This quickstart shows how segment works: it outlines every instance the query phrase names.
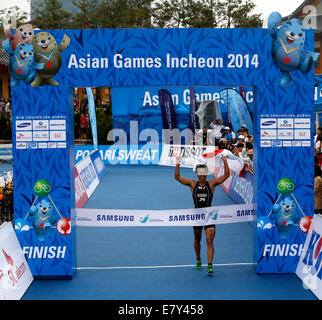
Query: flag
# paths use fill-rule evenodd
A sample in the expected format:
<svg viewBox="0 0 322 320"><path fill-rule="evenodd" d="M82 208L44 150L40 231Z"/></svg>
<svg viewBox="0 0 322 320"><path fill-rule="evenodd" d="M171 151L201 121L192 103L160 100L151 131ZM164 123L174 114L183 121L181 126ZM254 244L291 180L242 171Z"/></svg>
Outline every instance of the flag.
<svg viewBox="0 0 322 320"><path fill-rule="evenodd" d="M87 87L86 90L86 91L88 98L89 111L90 121L92 131L93 143L94 149L97 150L98 148L97 128L96 115L94 98L92 89Z"/></svg>
<svg viewBox="0 0 322 320"><path fill-rule="evenodd" d="M159 99L162 117L163 125L163 129L169 129L171 130L176 128L176 124L174 107L171 95L170 94L167 90L163 89L162 89L158 91L159 95Z"/></svg>
<svg viewBox="0 0 322 320"><path fill-rule="evenodd" d="M238 157L228 150L224 149L216 149L215 151L208 153L203 154L202 157L204 163L205 161L209 168L223 167L224 165L222 160L222 156L228 157L227 158L227 162L229 169L237 173L238 174L243 170L244 166L244 164L242 160Z"/></svg>
<svg viewBox="0 0 322 320"><path fill-rule="evenodd" d="M246 125L250 133L254 132L253 131L253 122L252 115L247 104L242 95L243 93L242 88L239 92L234 89L229 88L223 90L219 92L221 100L227 105L227 111L229 115L229 126L235 132L244 125Z"/></svg>
<svg viewBox="0 0 322 320"><path fill-rule="evenodd" d="M190 96L190 109L189 120L189 124L188 128L195 134L195 132L198 126L197 118L196 113L196 100L195 91L193 87L191 87L189 88Z"/></svg>

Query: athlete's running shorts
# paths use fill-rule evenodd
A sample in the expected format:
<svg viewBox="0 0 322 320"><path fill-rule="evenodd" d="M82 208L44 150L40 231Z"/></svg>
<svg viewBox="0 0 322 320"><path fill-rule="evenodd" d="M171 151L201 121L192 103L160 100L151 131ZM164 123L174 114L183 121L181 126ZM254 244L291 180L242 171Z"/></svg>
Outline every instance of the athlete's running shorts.
<svg viewBox="0 0 322 320"><path fill-rule="evenodd" d="M205 230L211 227L216 228L216 225L214 224L210 224L212 225L200 226L193 226L193 229L196 230L202 230L204 227Z"/></svg>

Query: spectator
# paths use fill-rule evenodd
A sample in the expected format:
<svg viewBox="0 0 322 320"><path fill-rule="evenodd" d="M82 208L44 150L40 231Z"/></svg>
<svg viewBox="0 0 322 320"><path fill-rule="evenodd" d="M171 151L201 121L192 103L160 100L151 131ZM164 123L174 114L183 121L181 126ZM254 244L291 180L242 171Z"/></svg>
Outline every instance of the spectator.
<svg viewBox="0 0 322 320"><path fill-rule="evenodd" d="M244 139L245 139L243 135L239 135L237 138L237 140L236 145L241 144L243 144L244 147Z"/></svg>
<svg viewBox="0 0 322 320"><path fill-rule="evenodd" d="M204 127L202 130L202 143L204 146L207 145L208 141L207 134L207 129Z"/></svg>
<svg viewBox="0 0 322 320"><path fill-rule="evenodd" d="M253 144L249 142L246 142L245 144L245 148L247 153L251 150L253 149Z"/></svg>
<svg viewBox="0 0 322 320"><path fill-rule="evenodd" d="M4 98L2 97L0 101L0 113L3 113L4 112L6 103Z"/></svg>
<svg viewBox="0 0 322 320"><path fill-rule="evenodd" d="M74 96L74 112L77 113L79 112L79 104L78 100L76 96Z"/></svg>
<svg viewBox="0 0 322 320"><path fill-rule="evenodd" d="M238 156L239 150L240 149L236 148L238 147L233 145L231 151L235 156Z"/></svg>
<svg viewBox="0 0 322 320"><path fill-rule="evenodd" d="M243 150L244 146L244 144L240 143L239 142L236 146L237 152L237 156L238 154L239 158Z"/></svg>
<svg viewBox="0 0 322 320"><path fill-rule="evenodd" d="M247 137L247 142L249 142L253 144L253 136L249 134Z"/></svg>
<svg viewBox="0 0 322 320"><path fill-rule="evenodd" d="M232 151L233 147L233 145L231 141L227 141L226 144L226 149L230 151Z"/></svg>
<svg viewBox="0 0 322 320"><path fill-rule="evenodd" d="M245 170L251 173L251 174L255 174L253 172L253 149L252 149L247 152L247 156L249 160L247 161L245 161L243 162L247 165L246 166Z"/></svg>
<svg viewBox="0 0 322 320"><path fill-rule="evenodd" d="M86 140L87 138L87 130L89 126L89 118L85 116L84 115L82 112L80 119L81 130L81 134L80 138Z"/></svg>
<svg viewBox="0 0 322 320"><path fill-rule="evenodd" d="M314 138L314 143L316 143L318 137L321 136L322 136L322 127L319 127L316 132L316 134Z"/></svg>
<svg viewBox="0 0 322 320"><path fill-rule="evenodd" d="M231 142L232 140L232 135L230 131L230 129L227 125L224 129L225 131L225 136L227 140Z"/></svg>
<svg viewBox="0 0 322 320"><path fill-rule="evenodd" d="M216 119L218 120L212 120L214 121L210 123L210 128L213 129L214 129L214 135L216 139L220 139L222 136L221 130L226 126L222 125L222 120L220 119Z"/></svg>
<svg viewBox="0 0 322 320"><path fill-rule="evenodd" d="M247 136L248 138L249 132L247 128L243 128L242 131L242 135L244 136L244 140L246 140Z"/></svg>
<svg viewBox="0 0 322 320"><path fill-rule="evenodd" d="M221 138L227 139L226 131L225 127L220 130L221 136Z"/></svg>
<svg viewBox="0 0 322 320"><path fill-rule="evenodd" d="M247 129L248 130L247 126L246 125L242 125L241 128L242 130Z"/></svg>
<svg viewBox="0 0 322 320"><path fill-rule="evenodd" d="M322 176L321 178L322 173L321 169L319 165L315 164L315 169L314 173L315 177L314 178L314 213L317 214L322 214Z"/></svg>
<svg viewBox="0 0 322 320"><path fill-rule="evenodd" d="M8 123L10 123L11 113L11 98L9 98L6 103L5 108L5 112Z"/></svg>
<svg viewBox="0 0 322 320"><path fill-rule="evenodd" d="M80 113L84 115L85 114L88 112L88 100L86 92L85 92L84 96L81 102L80 109Z"/></svg>
<svg viewBox="0 0 322 320"><path fill-rule="evenodd" d="M321 144L322 138L322 136L318 136L317 135L315 144L314 147L316 156L319 153L321 153L322 147L322 142Z"/></svg>
<svg viewBox="0 0 322 320"><path fill-rule="evenodd" d="M231 128L227 126L225 127L227 140L234 143L236 142L236 134L230 129Z"/></svg>

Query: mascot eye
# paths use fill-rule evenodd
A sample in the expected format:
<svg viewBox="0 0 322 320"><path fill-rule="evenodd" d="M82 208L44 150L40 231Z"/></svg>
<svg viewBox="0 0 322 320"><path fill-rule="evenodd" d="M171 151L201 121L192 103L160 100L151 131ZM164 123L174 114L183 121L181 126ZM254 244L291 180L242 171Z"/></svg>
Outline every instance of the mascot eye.
<svg viewBox="0 0 322 320"><path fill-rule="evenodd" d="M29 32L29 35L32 35L32 32Z"/></svg>
<svg viewBox="0 0 322 320"><path fill-rule="evenodd" d="M20 28L21 33L23 30L23 28Z"/></svg>
<svg viewBox="0 0 322 320"><path fill-rule="evenodd" d="M49 40L52 38L48 37L48 41Z"/></svg>
<svg viewBox="0 0 322 320"><path fill-rule="evenodd" d="M291 36L295 36L295 33L293 32L291 32Z"/></svg>
<svg viewBox="0 0 322 320"><path fill-rule="evenodd" d="M299 33L299 36L302 37L303 33Z"/></svg>
<svg viewBox="0 0 322 320"><path fill-rule="evenodd" d="M35 44L36 43L39 41L35 40Z"/></svg>

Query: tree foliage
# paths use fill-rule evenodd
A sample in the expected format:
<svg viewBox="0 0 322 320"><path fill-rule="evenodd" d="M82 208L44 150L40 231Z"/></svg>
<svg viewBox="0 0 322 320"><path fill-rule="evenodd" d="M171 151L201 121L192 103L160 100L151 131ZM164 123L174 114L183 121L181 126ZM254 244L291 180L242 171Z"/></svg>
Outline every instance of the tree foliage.
<svg viewBox="0 0 322 320"><path fill-rule="evenodd" d="M62 9L62 6L59 0L41 0L40 5L36 8L33 23L40 28L52 29L53 27L57 29L62 28L169 28L177 27L194 28L215 28L222 27L226 28L241 27L261 27L261 22L260 15L251 13L255 7L253 0L159 0L155 1L147 0L73 0L73 4L77 7L78 12L72 15Z"/></svg>
<svg viewBox="0 0 322 320"><path fill-rule="evenodd" d="M34 27L41 29L66 29L71 28L72 25L73 15L69 12L62 9L62 3L58 0L43 0L36 4L38 5L33 7L33 15L31 21Z"/></svg>
<svg viewBox="0 0 322 320"><path fill-rule="evenodd" d="M161 28L170 27L201 28L213 28L222 27L226 28L241 27L257 27L261 26L260 14L251 14L256 5L251 0L177 0L165 0L156 3L152 11L153 25Z"/></svg>
<svg viewBox="0 0 322 320"><path fill-rule="evenodd" d="M22 24L27 21L27 12L21 11L18 6L11 6L11 7L0 10L0 23L2 27L5 21L15 28L16 27ZM3 28L0 28L0 37L2 38L4 37ZM13 16L14 18L15 21L12 21Z"/></svg>

